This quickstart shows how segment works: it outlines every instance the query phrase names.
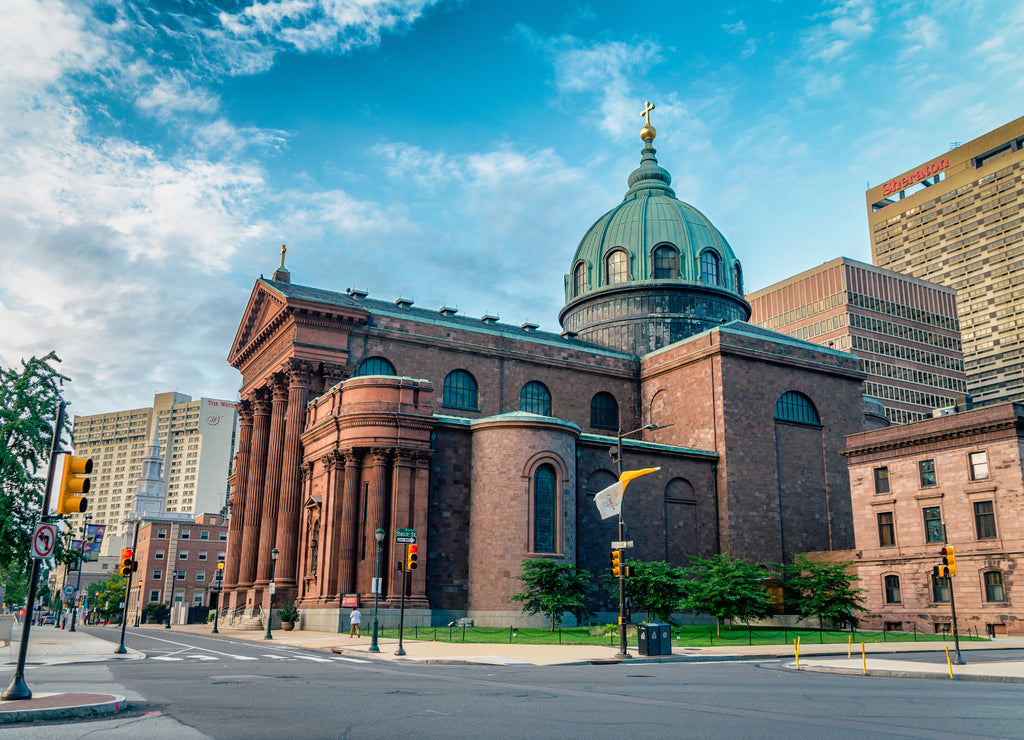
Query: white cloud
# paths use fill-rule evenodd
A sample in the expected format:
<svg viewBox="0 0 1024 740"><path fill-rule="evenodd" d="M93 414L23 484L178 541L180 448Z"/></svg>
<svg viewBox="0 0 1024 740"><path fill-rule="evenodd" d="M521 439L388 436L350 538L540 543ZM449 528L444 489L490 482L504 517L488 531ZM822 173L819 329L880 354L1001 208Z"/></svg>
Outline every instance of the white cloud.
<svg viewBox="0 0 1024 740"><path fill-rule="evenodd" d="M811 27L806 33L803 40L805 54L812 61L834 62L847 55L853 45L870 37L874 30L875 16L873 6L866 0L840 0L833 9L817 16L827 21Z"/></svg>
<svg viewBox="0 0 1024 740"><path fill-rule="evenodd" d="M58 0L6 0L3 8L5 31L0 37L0 77L5 88L21 88L23 82L38 86L54 82L66 69L84 69L96 64L106 54L106 45L104 41L87 30L85 19L67 4Z"/></svg>
<svg viewBox="0 0 1024 740"><path fill-rule="evenodd" d="M729 35L742 35L746 33L746 24L741 20L734 23L728 24L723 24L722 27Z"/></svg>
<svg viewBox="0 0 1024 740"><path fill-rule="evenodd" d="M185 113L199 113L210 114L215 112L219 105L218 98L207 90L192 87L180 72L173 72L168 78L157 80L153 86L137 98L136 105L143 111L167 120Z"/></svg>
<svg viewBox="0 0 1024 740"><path fill-rule="evenodd" d="M383 32L398 33L408 28L442 0L272 0L250 4L237 12L220 14L221 29L208 29L205 35L219 45L232 74L251 74L268 69L273 63L274 55L283 48L290 48L300 53L322 52L343 53L355 48L379 45Z"/></svg>

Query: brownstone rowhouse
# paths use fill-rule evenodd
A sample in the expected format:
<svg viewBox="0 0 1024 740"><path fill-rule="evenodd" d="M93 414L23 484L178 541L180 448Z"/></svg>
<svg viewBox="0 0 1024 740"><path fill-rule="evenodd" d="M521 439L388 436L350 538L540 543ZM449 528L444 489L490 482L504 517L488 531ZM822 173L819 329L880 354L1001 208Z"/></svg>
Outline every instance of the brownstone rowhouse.
<svg viewBox="0 0 1024 740"><path fill-rule="evenodd" d="M529 624L510 596L519 590L522 560L542 557L575 564L596 575L606 572L617 521L599 519L593 495L616 479L616 432L631 433L624 441L623 469L662 468L630 484L625 501L626 538L636 544L626 557L685 564L689 556L727 552L752 560L788 561L797 552L853 546L849 485L841 450L846 436L867 428L857 358L749 325L741 265L725 238L696 208L675 198L669 173L656 163L653 128L644 127L641 166L629 176L626 196L587 232L568 265L562 335L503 323L493 316L465 317L450 308L425 309L407 300L383 301L356 290L341 292L293 284L286 268L257 281L228 358L242 374L239 448L233 475L225 587L228 606L239 616L265 615L274 566L275 602L296 599L306 626L343 628L350 603L370 604L377 555L374 531L383 527L381 608L384 624L395 624L403 580L395 568L405 549L394 540L397 528L416 529L420 567L406 580L406 624L446 624L463 615L489 625ZM605 588L595 592L593 608L610 613L616 597Z"/></svg>
<svg viewBox="0 0 1024 740"><path fill-rule="evenodd" d="M960 629L985 634L1024 634L1024 581L1020 573L1024 560L1024 482L1021 475L1024 450L1024 404L1006 403L850 436L845 454L849 459L856 533L856 552L838 555L855 563L867 596L866 626L941 632L950 629L953 593ZM941 563L940 549L947 543L954 548L958 573L950 581L933 578L933 568Z"/></svg>

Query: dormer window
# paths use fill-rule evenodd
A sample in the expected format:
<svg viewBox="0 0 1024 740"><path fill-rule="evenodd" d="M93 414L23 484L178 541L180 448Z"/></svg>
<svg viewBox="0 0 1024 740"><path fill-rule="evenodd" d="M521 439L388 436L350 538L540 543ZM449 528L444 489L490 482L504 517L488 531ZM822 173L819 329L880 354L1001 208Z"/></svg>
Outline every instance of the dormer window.
<svg viewBox="0 0 1024 740"><path fill-rule="evenodd" d="M700 278L701 282L711 285L720 285L720 258L712 249L705 249L700 256Z"/></svg>
<svg viewBox="0 0 1024 740"><path fill-rule="evenodd" d="M623 283L629 281L629 259L627 254L624 250L616 249L610 253L606 258L606 284L611 285Z"/></svg>
<svg viewBox="0 0 1024 740"><path fill-rule="evenodd" d="M653 253L653 264L654 268L653 275L653 279L677 279L679 276L679 252L672 245L661 245L656 247Z"/></svg>
<svg viewBox="0 0 1024 740"><path fill-rule="evenodd" d="M573 273L573 297L578 297L586 290L586 267L585 263L581 262L575 266Z"/></svg>

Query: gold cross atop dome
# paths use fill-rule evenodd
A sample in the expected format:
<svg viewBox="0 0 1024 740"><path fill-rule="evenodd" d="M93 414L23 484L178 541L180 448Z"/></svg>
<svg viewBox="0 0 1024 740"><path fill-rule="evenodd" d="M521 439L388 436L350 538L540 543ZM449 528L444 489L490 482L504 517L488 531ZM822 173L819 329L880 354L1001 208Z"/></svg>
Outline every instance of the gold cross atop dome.
<svg viewBox="0 0 1024 740"><path fill-rule="evenodd" d="M645 101L645 107L641 115L645 117L645 125L641 132L641 137L642 141L649 142L653 141L657 134L656 130L650 123L650 113L657 107L649 101Z"/></svg>

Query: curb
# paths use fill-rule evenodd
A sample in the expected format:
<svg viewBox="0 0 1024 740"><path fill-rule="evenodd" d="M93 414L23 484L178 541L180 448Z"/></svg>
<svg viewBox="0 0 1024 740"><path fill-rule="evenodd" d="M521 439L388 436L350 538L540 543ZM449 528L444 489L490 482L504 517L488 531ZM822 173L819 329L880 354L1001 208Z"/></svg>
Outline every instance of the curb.
<svg viewBox="0 0 1024 740"><path fill-rule="evenodd" d="M910 678L949 681L963 681L1001 683L1024 683L1024 677L1016 676L1004 676L977 674L954 674L953 678L948 677L948 673L870 669L866 674L861 669L825 666L805 666L800 668L799 673L803 671L865 677ZM788 669L796 671L795 664L791 663L784 666Z"/></svg>
<svg viewBox="0 0 1024 740"><path fill-rule="evenodd" d="M123 711L129 706L125 696L104 694L44 694L25 700L18 700L0 705L0 725L41 720L49 720L103 716ZM33 707L33 702L39 706Z"/></svg>

